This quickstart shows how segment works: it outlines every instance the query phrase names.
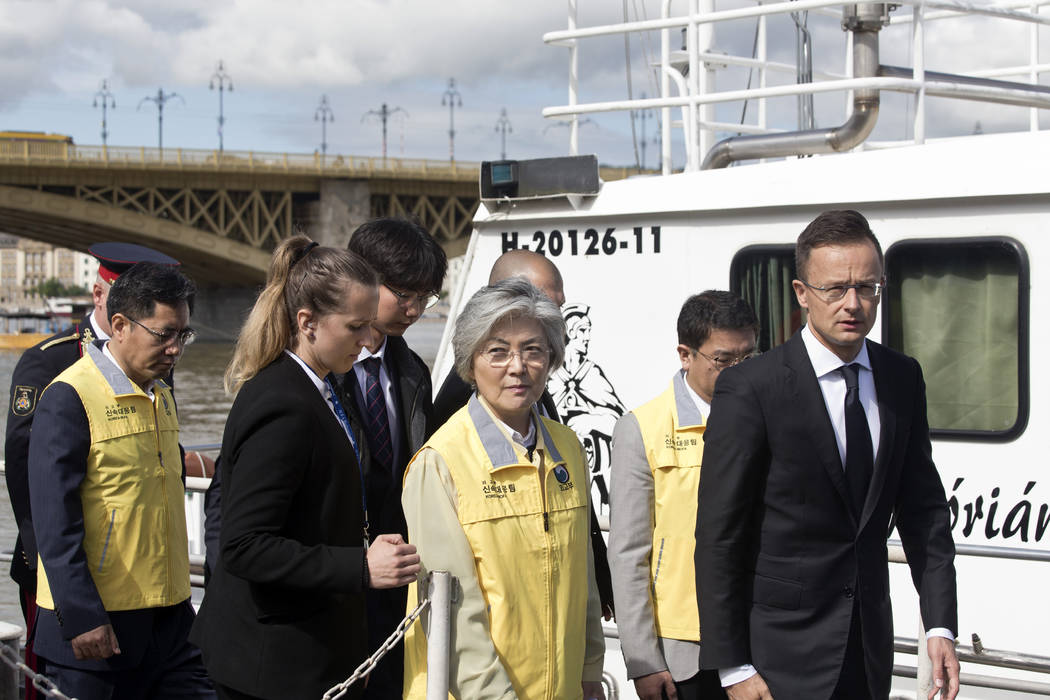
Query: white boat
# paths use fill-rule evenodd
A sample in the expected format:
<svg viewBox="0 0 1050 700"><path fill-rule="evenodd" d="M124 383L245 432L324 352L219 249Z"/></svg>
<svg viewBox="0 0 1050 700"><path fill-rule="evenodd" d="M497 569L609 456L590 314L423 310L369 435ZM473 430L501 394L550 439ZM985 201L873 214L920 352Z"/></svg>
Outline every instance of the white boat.
<svg viewBox="0 0 1050 700"><path fill-rule="evenodd" d="M485 284L492 261L507 249L524 246L550 256L565 276L572 367L555 376L551 386L571 424L589 446L597 481L607 476L609 440L616 417L660 392L677 366L675 320L686 296L708 288L727 288L744 294L760 313L764 349L787 338L802 322L791 291L793 240L821 210L853 207L866 215L885 249L889 285L872 338L920 358L925 373L935 457L950 503L957 555L964 699L1016 698L1050 694L1050 604L1050 487L1044 440L1050 429L1050 370L1031 356L1049 343L1050 294L1042 278L1050 273L1050 132L1038 129L1050 104L1050 89L1037 84L1050 65L1039 63L1039 46L1050 40L1045 0L991 5L939 0L843 5L819 0L763 3L665 0L660 18L578 28L571 0L569 29L546 34L547 43L569 47L570 104L547 108L544 115L571 121L571 155L580 118L598 112L659 109L662 129L662 173L599 184L595 161L565 159L539 163L500 161L483 166L483 200L451 307L452 321L472 292ZM591 38L659 30L658 97L590 104L580 99L587 75L577 84L577 62ZM890 564L898 651L893 697L916 697L914 645L920 627L917 599L905 564ZM795 27L791 12L809 12L813 46L827 52L838 44L839 57L819 64L816 81L795 83L796 66L776 63L766 37ZM793 132L795 103L812 113L804 96L829 94L842 106L831 129ZM946 114L985 119L985 124L1014 119L1016 132L939 137ZM742 21L755 30L755 54L736 56L720 52L719 33ZM635 697L610 625L607 664L620 697ZM894 69L880 63L879 46L891 41L908 55L908 64ZM884 118L901 127L906 141L873 141L872 130ZM435 366L435 387L451 369L450 323ZM716 105L733 104L738 113L745 99L753 116L747 125L728 123ZM786 99L793 111L786 125L773 118ZM672 173L675 145L684 170ZM975 653L978 646L1017 654ZM747 70L753 71L750 89L742 84Z"/></svg>

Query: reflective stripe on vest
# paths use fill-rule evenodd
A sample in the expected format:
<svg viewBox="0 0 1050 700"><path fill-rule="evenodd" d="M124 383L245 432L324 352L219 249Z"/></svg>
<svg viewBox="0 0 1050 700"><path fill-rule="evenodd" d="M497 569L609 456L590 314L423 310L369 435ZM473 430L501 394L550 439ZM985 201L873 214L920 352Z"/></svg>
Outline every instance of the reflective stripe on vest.
<svg viewBox="0 0 1050 700"><path fill-rule="evenodd" d="M90 429L90 443L86 473L79 490L84 514L84 552L96 588L107 612L174 605L190 597L189 568L181 458L178 443L178 422L171 390L161 381L154 382L155 403L95 346L89 346L87 354L55 378L53 383L62 382L74 388L83 404ZM55 607L42 561L38 568L38 605L48 609Z"/></svg>
<svg viewBox="0 0 1050 700"><path fill-rule="evenodd" d="M458 516L475 557L476 574L488 608L492 640L517 695L521 700L558 700L580 698L587 627L589 519L587 501L590 476L574 431L533 412L538 429L534 462L529 461L521 447L514 444L475 396L424 445L437 451L447 463L458 495ZM417 622L406 642L406 698L424 697L426 681L425 639ZM414 607L417 598L409 591L409 607ZM543 489L537 465L543 465Z"/></svg>
<svg viewBox="0 0 1050 700"><path fill-rule="evenodd" d="M633 412L638 421L647 459L654 478L654 526L650 569L656 627L660 637L699 642L700 626L696 595L694 555L698 489L703 451L704 421L686 387L683 375L678 372L664 393Z"/></svg>

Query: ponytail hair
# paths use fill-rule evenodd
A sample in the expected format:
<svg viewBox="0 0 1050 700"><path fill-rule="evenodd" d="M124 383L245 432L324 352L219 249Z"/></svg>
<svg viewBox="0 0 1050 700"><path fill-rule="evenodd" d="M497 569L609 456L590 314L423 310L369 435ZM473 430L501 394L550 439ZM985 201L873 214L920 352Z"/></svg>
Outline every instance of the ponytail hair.
<svg viewBox="0 0 1050 700"><path fill-rule="evenodd" d="M347 284L354 283L374 287L378 284L376 274L361 257L347 250L320 246L302 234L284 240L273 253L266 283L239 334L234 354L224 376L224 385L227 392L234 393L263 368L277 359L284 350L292 347L298 333L297 314L300 309L306 309L319 316L337 312L345 308L347 300Z"/></svg>

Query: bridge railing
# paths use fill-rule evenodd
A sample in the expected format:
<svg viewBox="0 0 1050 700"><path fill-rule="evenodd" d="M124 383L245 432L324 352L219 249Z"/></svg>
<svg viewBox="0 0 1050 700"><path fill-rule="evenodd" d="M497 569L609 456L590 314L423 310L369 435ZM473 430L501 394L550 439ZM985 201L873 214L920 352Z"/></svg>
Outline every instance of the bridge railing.
<svg viewBox="0 0 1050 700"><path fill-rule="evenodd" d="M138 169L142 167L188 171L312 174L328 177L427 179L477 182L480 170L479 162L369 156L301 154L255 151L224 151L197 149L80 145L63 143L0 139L0 165L11 164L89 168ZM619 180L639 172L634 168L601 165L600 176L605 181Z"/></svg>
<svg viewBox="0 0 1050 700"><path fill-rule="evenodd" d="M0 142L0 163L97 168L139 168L144 167L179 170L211 170L225 172L313 173L331 177L387 177L477 181L480 165L476 162L346 155L299 154L253 151L224 151L196 149L78 145L65 143L41 144L26 140Z"/></svg>

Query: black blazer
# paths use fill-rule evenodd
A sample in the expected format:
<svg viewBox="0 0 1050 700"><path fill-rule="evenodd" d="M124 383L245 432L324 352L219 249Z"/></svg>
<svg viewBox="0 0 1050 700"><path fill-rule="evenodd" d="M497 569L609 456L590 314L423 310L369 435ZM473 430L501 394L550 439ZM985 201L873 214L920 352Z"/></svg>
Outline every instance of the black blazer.
<svg viewBox="0 0 1050 700"><path fill-rule="evenodd" d="M394 466L396 473L373 467L371 460L365 460L365 470L371 531L373 535L384 533L400 533L407 539L407 529L401 505L401 485L407 464L433 432L435 425L431 422L432 406L432 385L427 366L419 356L409 348L405 340L398 336L387 336L384 364L391 378L402 436L400 448L402 461ZM346 409L353 414L359 425L366 426L367 422L360 409L361 391L353 370L340 378Z"/></svg>
<svg viewBox="0 0 1050 700"><path fill-rule="evenodd" d="M833 430L819 385L801 337L797 334L785 344L757 358L721 372L706 429L697 523L696 571L701 625L701 667L714 669L752 663L778 700L819 700L830 697L839 676L855 601L861 614L865 663L873 697L888 697L891 679L893 630L890 605L886 539L894 515L920 599L924 626L957 630L954 549L943 487L931 457L924 381L917 361L868 340L881 422L880 442L866 503L858 520L852 511Z"/></svg>
<svg viewBox="0 0 1050 700"><path fill-rule="evenodd" d="M221 453L223 480L221 554L192 631L191 640L201 648L209 675L217 682L253 696L265 698L316 697L351 674L367 654L364 591L366 575L360 473L355 455L340 423L303 369L284 353L240 389L227 420Z"/></svg>

